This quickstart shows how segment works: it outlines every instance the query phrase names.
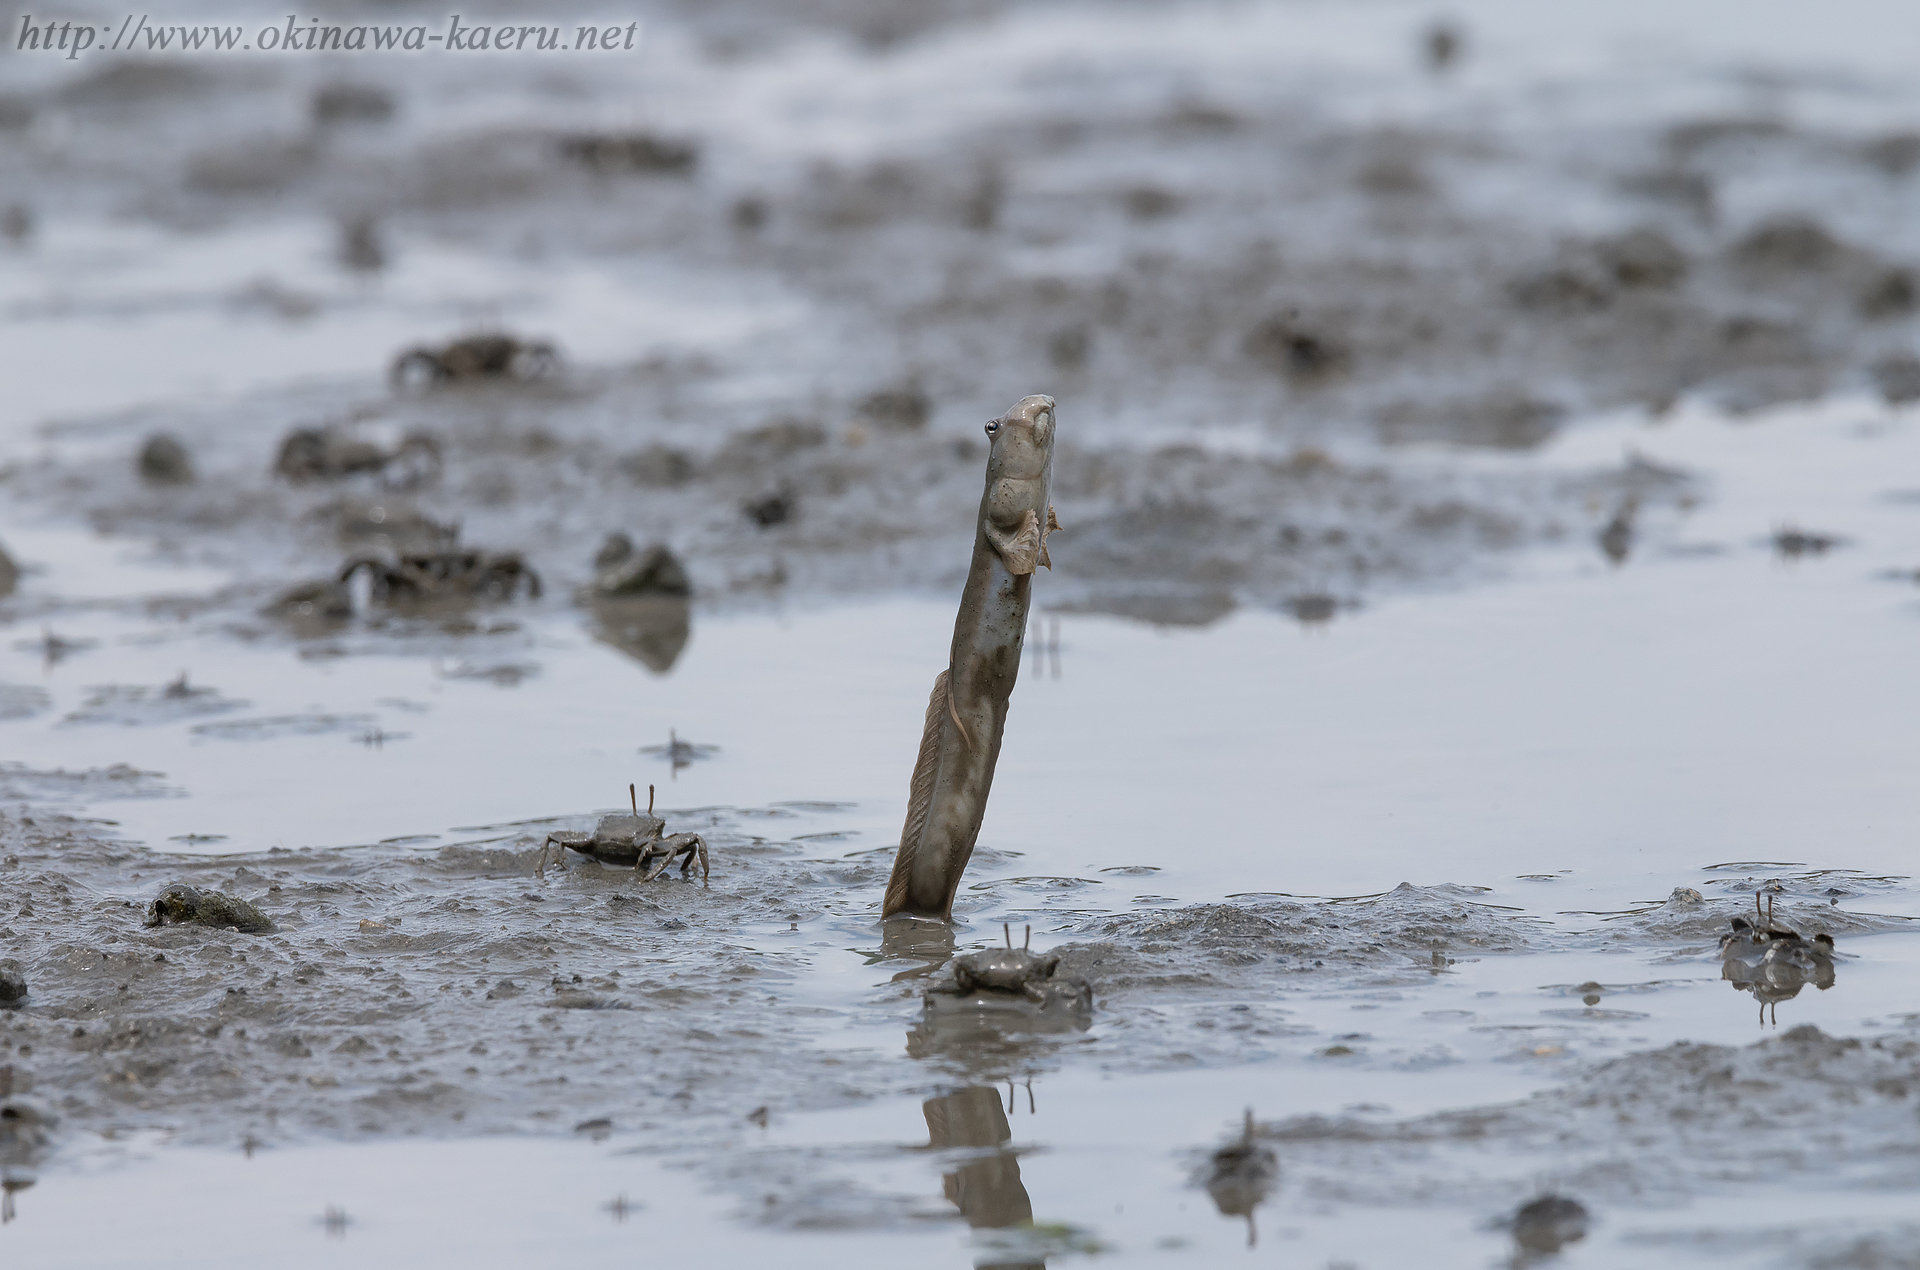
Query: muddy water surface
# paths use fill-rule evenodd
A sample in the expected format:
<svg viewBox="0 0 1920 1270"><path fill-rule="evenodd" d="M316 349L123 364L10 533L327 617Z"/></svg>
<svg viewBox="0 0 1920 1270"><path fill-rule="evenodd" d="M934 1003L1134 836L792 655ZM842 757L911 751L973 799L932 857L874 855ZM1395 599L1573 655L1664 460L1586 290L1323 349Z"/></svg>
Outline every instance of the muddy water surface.
<svg viewBox="0 0 1920 1270"><path fill-rule="evenodd" d="M1585 1206L1563 1264L1873 1266L1913 1260L1920 892L1911 884L1920 507L1911 14L1901 7L1456 5L1447 56L1424 6L849 3L659 7L643 64L436 61L0 64L1 544L24 571L0 613L0 945L30 991L0 1018L0 1259L25 1265L647 1258L795 1264L1539 1264L1555 1255L1513 1212L1550 1189ZM1061 399L1059 573L1044 578L994 798L949 938L875 923L926 693L946 646L979 483L980 420L1036 388ZM285 589L457 531L465 544L523 554L544 595L432 614L382 610L363 587L337 621L287 608ZM1088 1028L969 1031L924 1015L919 990L948 955L1000 939L1003 924L1094 986ZM630 783L713 848L712 878L646 881L576 856L539 874L544 837L624 806ZM395 387L385 371L406 347L497 328L558 345L554 371L532 382ZM616 615L578 598L613 530L678 554L695 599ZM294 482L272 471L283 437L314 426L378 443L430 436L432 466ZM140 925L146 903L173 881L233 892L275 921L270 933ZM1723 961L1733 917L1768 914L1836 951ZM183 441L195 481L143 482L132 458L156 430ZM1275 1155L1266 1192L1206 1183L1253 1108L1241 1161ZM673 164L628 137L690 147Z"/></svg>
<svg viewBox="0 0 1920 1270"><path fill-rule="evenodd" d="M1370 605L1318 623L1250 613L1187 629L1047 612L1036 622L992 813L959 907L962 948L1031 923L1037 945L1071 945L1100 995L1091 1031L1010 1044L951 1044L914 1022L925 953L883 943L874 920L928 664L950 621L944 604L905 600L703 616L664 675L592 639L566 603L504 611L495 633L403 639L349 624L322 645L249 640L95 601L56 604L58 634L80 646L57 661L18 624L8 680L43 695L13 721L16 877L37 876L10 930L27 940L37 994L7 1025L16 1070L65 1095L66 1125L4 1236L40 1264L111 1262L157 1240L191 1248L199 1218L166 1189L240 1191L246 1230L310 1260L453 1244L485 1263L540 1245L611 1257L630 1244L825 1264L892 1253L1002 1265L1083 1256L1224 1255L1251 1233L1193 1184L1241 1106L1254 1106L1281 1159L1281 1184L1255 1214L1256 1258L1384 1261L1431 1240L1438 1265L1481 1265L1513 1244L1495 1221L1541 1186L1577 1192L1600 1217L1570 1258L1692 1265L1703 1255L1827 1255L1905 1211L1857 1184L1897 1185L1904 1148L1857 1106L1853 1075L1900 1109L1912 1043L1830 1052L1828 1037L1907 1032L1920 942L1904 850L1915 830L1903 763L1916 738L1896 668L1920 607L1894 567L1920 555L1920 514L1897 482L1917 438L1904 418L1860 401L1734 423L1701 411L1661 424L1598 421L1535 464L1630 444L1667 463L1711 464L1712 499L1613 566L1588 546L1532 555L1506 584ZM626 782L653 783L669 817L714 841L712 889L583 865L533 878L534 849L548 828L585 826ZM1756 993L1725 981L1715 940L1758 891L1840 944L1831 986ZM1738 1165L1756 1106L1718 1100L1727 1063L1770 1064L1751 1097L1803 1102L1819 1141L1862 1157L1811 1218L1785 1224L1763 1196L1839 1184L1814 1158L1759 1170ZM221 585L74 535L23 533L29 600L61 578L99 598ZM171 876L229 886L278 916L284 931L249 958L247 937L143 933L135 905ZM1617 1100L1667 1099L1702 1116L1671 1156L1577 1110ZM152 946L193 978L134 975L174 1028L212 1007L213 1039L139 1040L143 1012L110 996ZM138 1238L74 1225L105 1187L146 1196ZM1783 559L1769 535L1790 517L1847 540L1823 554ZM450 1125L518 1135L436 1146ZM62 927L110 951L91 972ZM671 734L704 747L678 766L659 750ZM1491 1118L1470 1134L1445 1116L1466 1105ZM262 1001L207 1003L238 980ZM81 778L109 757L137 775ZM428 1170L432 1187L382 1184Z"/></svg>

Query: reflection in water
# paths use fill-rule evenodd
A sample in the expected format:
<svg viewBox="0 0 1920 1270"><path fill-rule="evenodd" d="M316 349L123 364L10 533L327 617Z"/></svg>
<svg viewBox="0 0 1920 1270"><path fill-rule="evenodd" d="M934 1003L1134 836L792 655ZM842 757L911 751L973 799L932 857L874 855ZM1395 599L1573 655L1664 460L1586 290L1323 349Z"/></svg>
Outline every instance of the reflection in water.
<svg viewBox="0 0 1920 1270"><path fill-rule="evenodd" d="M942 1058L972 1078L1005 1079L1008 1073L1028 1069L1037 1056L1058 1044L1053 1038L1088 1030L1092 1020L1091 988L1078 976L1058 971L1058 959L1012 948L1009 931L1005 950L991 948L955 960L953 931L943 923L897 916L887 921L883 933L883 957L910 959L919 963L895 975L893 980L926 979L921 1020L907 1034L907 1053L915 1059ZM953 974L937 976L933 973L951 962Z"/></svg>
<svg viewBox="0 0 1920 1270"><path fill-rule="evenodd" d="M1245 1218L1247 1225L1247 1246L1252 1249L1258 1241L1253 1211L1267 1198L1278 1175L1279 1169L1275 1152L1256 1143L1253 1110L1246 1110L1242 1134L1238 1140L1217 1150L1211 1158L1206 1188L1222 1216Z"/></svg>
<svg viewBox="0 0 1920 1270"><path fill-rule="evenodd" d="M1597 540L1603 554L1613 565L1618 566L1625 563L1632 549L1635 537L1634 520L1638 510L1638 499L1630 496L1618 509L1613 517L1598 535Z"/></svg>
<svg viewBox="0 0 1920 1270"><path fill-rule="evenodd" d="M34 1179L29 1176L16 1177L10 1174L0 1179L0 1226L9 1223L16 1217L14 1194L18 1191L30 1188L34 1183Z"/></svg>
<svg viewBox="0 0 1920 1270"><path fill-rule="evenodd" d="M1792 930L1774 924L1771 907L1762 914L1757 893L1755 919L1732 918L1732 930L1721 939L1722 977L1738 991L1751 992L1759 1003L1761 1023L1777 1022L1777 1003L1794 998L1809 983L1824 991L1835 985L1834 942L1830 934L1818 933L1809 939Z"/></svg>
<svg viewBox="0 0 1920 1270"><path fill-rule="evenodd" d="M700 744L682 740L677 735L677 731L670 729L669 742L663 745L641 747L639 753L665 758L671 765L671 775L675 780L679 771L697 761L710 757L719 751L718 746Z"/></svg>
<svg viewBox="0 0 1920 1270"><path fill-rule="evenodd" d="M1011 1129L997 1089L976 1085L923 1102L930 1149L944 1151L975 1149L956 1169L943 1175L943 1191L973 1229L1001 1229L1032 1223L1033 1206L1021 1178L1017 1154L1011 1147ZM1045 1260L995 1261L980 1263L979 1270L1044 1270Z"/></svg>
<svg viewBox="0 0 1920 1270"><path fill-rule="evenodd" d="M684 598L661 595L648 595L628 598L595 597L590 603L593 637L640 661L657 674L667 674L682 653L690 637L690 602Z"/></svg>
<svg viewBox="0 0 1920 1270"><path fill-rule="evenodd" d="M881 955L882 960L907 960L919 963L892 976L892 982L926 977L952 957L955 947L954 930L946 923L903 915L897 915L886 920L883 927Z"/></svg>
<svg viewBox="0 0 1920 1270"><path fill-rule="evenodd" d="M46 1147L51 1116L36 1100L24 1095L30 1080L17 1074L13 1065L0 1066L0 1224L11 1222L15 1216L15 1194L36 1184L38 1160Z"/></svg>

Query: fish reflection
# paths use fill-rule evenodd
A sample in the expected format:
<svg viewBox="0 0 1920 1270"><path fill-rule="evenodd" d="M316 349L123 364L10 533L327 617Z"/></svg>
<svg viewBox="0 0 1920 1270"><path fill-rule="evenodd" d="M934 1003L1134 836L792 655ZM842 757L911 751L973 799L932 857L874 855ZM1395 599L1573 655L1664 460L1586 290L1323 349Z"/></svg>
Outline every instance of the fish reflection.
<svg viewBox="0 0 1920 1270"><path fill-rule="evenodd" d="M892 976L893 982L928 976L952 957L956 947L953 928L947 923L904 915L897 915L885 922L882 935L881 958L885 960L908 960L917 964Z"/></svg>
<svg viewBox="0 0 1920 1270"><path fill-rule="evenodd" d="M1003 1229L1032 1223L1033 1205L1021 1178L1017 1152L1011 1147L1011 1130L998 1088L973 1086L923 1102L930 1150L973 1152L942 1179L944 1193L973 1229ZM978 1270L1044 1270L1045 1259L978 1262Z"/></svg>
<svg viewBox="0 0 1920 1270"><path fill-rule="evenodd" d="M1722 977L1737 990L1751 992L1759 1003L1762 1024L1768 1021L1770 1009L1777 1024L1777 1003L1794 998L1809 983L1823 991L1835 985L1834 942L1831 935L1820 931L1809 938L1775 923L1769 895L1768 909L1762 913L1757 891L1755 895L1756 916L1752 921L1739 917L1732 918L1732 930L1721 939Z"/></svg>
<svg viewBox="0 0 1920 1270"><path fill-rule="evenodd" d="M669 673L690 639L690 601L662 594L620 598L596 597L590 603L593 637L640 661L656 674Z"/></svg>

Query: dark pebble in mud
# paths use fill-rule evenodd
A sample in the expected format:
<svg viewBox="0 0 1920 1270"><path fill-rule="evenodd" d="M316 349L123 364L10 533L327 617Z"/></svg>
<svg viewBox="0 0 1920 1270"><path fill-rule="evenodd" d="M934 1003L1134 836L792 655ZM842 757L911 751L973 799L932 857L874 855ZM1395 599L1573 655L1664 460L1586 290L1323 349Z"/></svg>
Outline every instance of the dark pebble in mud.
<svg viewBox="0 0 1920 1270"><path fill-rule="evenodd" d="M791 491L781 490L746 503L743 509L748 518L762 528L769 528L790 521L797 513L797 498Z"/></svg>
<svg viewBox="0 0 1920 1270"><path fill-rule="evenodd" d="M149 906L145 925L149 927L186 924L218 928L234 928L245 933L260 933L275 930L273 923L250 903L223 893L176 884L167 887Z"/></svg>
<svg viewBox="0 0 1920 1270"><path fill-rule="evenodd" d="M23 969L18 961L9 959L0 961L0 1009L23 1005L28 994L28 986Z"/></svg>
<svg viewBox="0 0 1920 1270"><path fill-rule="evenodd" d="M183 444L172 436L163 433L149 437L138 456L138 470L143 481L157 485L193 483L194 471L189 455Z"/></svg>
<svg viewBox="0 0 1920 1270"><path fill-rule="evenodd" d="M863 399L858 405L858 416L861 422L882 430L901 432L918 431L925 426L931 414L931 402L924 392L912 388L876 392Z"/></svg>
<svg viewBox="0 0 1920 1270"><path fill-rule="evenodd" d="M683 175L690 173L698 163L699 151L693 143L644 133L625 134L581 134L561 138L557 148L562 157L602 174L617 173Z"/></svg>
<svg viewBox="0 0 1920 1270"><path fill-rule="evenodd" d="M392 95L385 89L375 85L350 82L335 82L323 85L315 90L310 101L310 115L315 122L324 125L348 122L378 122L387 120L394 113L395 105Z"/></svg>
<svg viewBox="0 0 1920 1270"><path fill-rule="evenodd" d="M1584 1206L1570 1198L1549 1194L1531 1201L1516 1211L1511 1227L1516 1243L1527 1252L1542 1254L1556 1254L1566 1245L1580 1241L1587 1233L1589 1216Z"/></svg>

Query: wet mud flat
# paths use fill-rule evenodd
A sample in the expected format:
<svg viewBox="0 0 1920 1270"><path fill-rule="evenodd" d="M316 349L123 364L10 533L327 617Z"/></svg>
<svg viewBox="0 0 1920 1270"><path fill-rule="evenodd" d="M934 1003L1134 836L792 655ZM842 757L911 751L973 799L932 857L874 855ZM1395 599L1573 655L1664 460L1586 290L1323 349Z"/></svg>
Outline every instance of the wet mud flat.
<svg viewBox="0 0 1920 1270"><path fill-rule="evenodd" d="M1429 14L1383 7L1329 45L1317 9L830 1L802 6L676 6L657 18L647 73L480 63L123 61L23 67L0 94L0 344L34 372L0 411L8 533L73 534L199 574L171 590L142 568L90 590L75 556L22 552L0 614L44 658L46 683L0 690L0 716L99 739L85 758L0 764L0 1005L1 1162L23 1208L83 1188L88 1160L146 1142L166 1162L452 1145L513 1178L560 1147L599 1152L568 1198L624 1224L623 1162L655 1161L698 1178L706 1238L763 1232L792 1260L834 1231L879 1244L964 1220L983 1265L1213 1249L1168 1204L1259 1222L1267 1242L1370 1265L1539 1251L1487 1232L1551 1190L1580 1199L1592 1232L1566 1250L1654 1266L1722 1254L1812 1266L1878 1265L1909 1254L1911 1218L1882 1212L1830 1230L1806 1196L1912 1193L1913 1019L1840 1012L1893 1009L1912 983L1899 954L1905 879L1755 862L1683 877L1708 896L1578 915L1471 886L1413 886L1342 900L1221 893L1271 845L1240 827L1220 871L1151 883L1117 844L1059 864L1176 891L1116 913L1082 877L993 877L966 891L959 937L884 936L874 919L889 849L836 853L775 805L673 812L715 849L710 887L581 862L537 876L539 840L590 815L472 830L485 840L184 856L116 839L97 801L206 798L127 738L402 743L417 701L239 712L265 680L200 682L223 642L371 683L376 660L446 658L437 680L516 690L500 721L584 704L553 633L558 616L665 676L687 647L692 608L777 611L957 583L991 412L1037 388L1063 403L1053 608L1204 627L1242 606L1320 624L1365 600L1486 576L1555 541L1633 568L1683 556L1778 560L1767 591L1872 622L1910 543L1888 520L1886 476L1812 499L1835 523L1777 522L1808 490L1769 487L1716 514L1728 437L1658 429L1708 407L1784 432L1766 408L1852 392L1890 403L1775 454L1769 472L1810 471L1920 397L1912 214L1920 156L1903 83L1681 56L1654 92L1616 66L1557 82L1471 14L1442 42ZM1091 1025L1032 1030L927 1013L921 995L954 953L993 943L1006 920L1093 987ZM175 882L231 893L273 921L267 932L142 925L147 903ZM191 650L196 676L110 683L146 644ZM1799 942L1720 944L1764 890ZM416 576L471 555L454 603L393 603ZM1615 893L1638 877L1619 833L1577 884ZM1450 803L1443 857L1472 848L1484 809ZM1820 770L1796 810L1876 796ZM1729 664L1781 611L1758 605L1710 660ZM1089 802L1136 796L1111 750L1107 779L1069 787ZM1767 670L1831 662L1833 622ZM1267 828L1276 812L1233 793L1207 814ZM1266 1188L1211 1186L1235 1144ZM81 652L101 668L81 701L54 670ZM1655 421L1578 445L1595 410ZM1386 849L1362 885L1430 874L1412 869ZM1804 584L1815 566L1851 570L1848 596ZM975 870L1033 872L1012 852L981 851ZM1169 1225L1125 1227L1117 1196ZM1117 1146L1103 1125L1160 1116Z"/></svg>
<svg viewBox="0 0 1920 1270"><path fill-rule="evenodd" d="M324 636L352 611L344 605L299 622L300 585L328 583L355 559L458 547L515 553L555 599L592 592L596 554L612 533L669 548L701 606L720 609L840 599L958 583L986 447L980 437L865 435L802 417L722 433L714 420L685 448L609 436L607 412L636 406L631 386L583 402L559 387L482 385L356 405L378 419L341 430L370 437L430 436L437 460L427 472L332 473L293 481L275 470L276 439L222 410L108 426L89 457L15 461L4 480L19 514L151 545L163 558L223 570L234 580L218 594L179 598L175 611L253 632ZM1143 451L1064 441L1056 463L1056 504L1076 546L1049 598L1060 610L1110 612L1175 625L1205 624L1242 604L1325 617L1374 593L1484 575L1499 557L1531 544L1586 536L1628 502L1647 526L1677 524L1699 495L1692 476L1640 460L1581 470L1457 473L1304 447L1272 457L1220 453L1192 444ZM154 487L133 463L143 429L158 425L186 439L196 458L194 483ZM15 601L16 618L51 617L49 610ZM1098 428L1079 406L1082 432Z"/></svg>
<svg viewBox="0 0 1920 1270"><path fill-rule="evenodd" d="M1428 64L1421 19L1382 18L1352 76L1255 74L1232 55L1247 36L1224 8L1195 20L1190 51L1165 39L1175 13L1139 5L1105 23L1115 65L1059 64L1071 7L865 5L671 12L656 19L643 121L615 129L601 119L632 87L618 73L571 65L563 78L507 60L485 80L500 109L466 113L477 71L442 58L405 81L377 59L259 76L215 62L129 61L36 73L12 93L1 199L28 209L8 325L120 331L156 360L197 355L133 324L166 313L280 331L311 355L242 372L238 402L158 391L134 413L62 411L55 455L9 467L23 513L73 519L237 571L250 603L335 572L351 553L462 540L577 586L607 532L671 545L708 602L866 593L950 579L963 540L980 422L1009 394L1044 389L1065 403L1059 510L1079 546L1059 603L1174 622L1198 622L1238 604L1320 613L1374 593L1471 575L1516 546L1595 535L1617 518L1669 519L1699 493L1678 473L1627 462L1544 476L1467 474L1405 459L1409 444L1526 452L1593 410L1703 400L1741 411L1861 389L1901 402L1916 396L1912 138L1888 125L1830 123L1820 83L1792 81L1778 105L1644 112L1582 80L1611 122L1539 113L1511 65L1474 81L1471 31L1459 67ZM181 278L73 290L33 263L72 227L129 215L182 255ZM301 429L434 441L439 462L292 489L271 474L281 441ZM388 390L390 363L479 326L552 347L550 365ZM460 304L421 293L405 261L458 251L466 262L552 263L612 280L592 302L513 276ZM575 330L608 331L593 302L658 315L718 295L730 316L671 337L595 346ZM183 253L293 217L315 241L297 263L266 254L212 279ZM184 441L196 486L140 486L133 458L155 431ZM355 325L395 334L341 366L331 349ZM1404 96L1403 118L1357 123L1380 94ZM1282 51L1297 14L1252 10ZM669 282L629 271L665 259L684 272Z"/></svg>
<svg viewBox="0 0 1920 1270"><path fill-rule="evenodd" d="M171 1143L237 1149L426 1136L616 1134L623 1151L692 1166L711 1188L741 1197L756 1226L784 1230L888 1231L950 1213L873 1175L900 1147L791 1148L753 1142L752 1125L921 1097L960 1117L997 1084L1217 1071L1288 1058L1331 1066L1369 1062L1366 1038L1333 1032L1309 1002L1419 998L1463 965L1556 952L1600 953L1615 945L1717 977L1720 939L1759 886L1775 898L1774 922L1839 938L1842 976L1850 940L1912 923L1836 907L1830 871L1755 881L1728 874L1726 899L1691 892L1584 927L1492 906L1478 887L1412 887L1340 902L1267 897L1103 916L1006 907L1005 920L1037 919L1063 970L1093 984L1093 1025L986 1025L925 1010L920 991L954 952L989 940L916 926L883 934L875 920L887 851L821 858L808 842L778 838L780 808L694 810L671 818L709 838L720 866L711 884L637 877L578 856L538 877L538 843L565 819L435 849L314 849L211 858L165 854L100 837L98 827L48 810L6 819L4 934L28 993L0 1016L0 1057L17 1114L8 1144L10 1176L29 1181L81 1143L160 1133ZM1377 1114L1261 1119L1254 1134L1284 1158L1282 1200L1390 1209L1439 1204L1485 1212L1520 1201L1544 1174L1598 1208L1629 1213L1754 1182L1831 1181L1833 1159L1846 1156L1848 1177L1882 1187L1913 1184L1909 1127L1920 1046L1911 1036L1835 1040L1806 1025L1746 1048L1688 1043L1555 1067L1568 1081L1525 1100L1392 1122ZM176 882L236 896L272 921L268 931L143 925L149 900ZM1565 1009L1576 1032L1643 988L1593 983L1568 988L1607 1006ZM1488 1053L1557 1052L1535 1025ZM958 1213L986 1231L1013 1224L960 1204ZM1436 1061L1431 1046L1390 1064L1418 1072ZM1005 1134L975 1144L957 1127L950 1147L998 1148ZM1755 1152L1760 1132L1793 1144Z"/></svg>

